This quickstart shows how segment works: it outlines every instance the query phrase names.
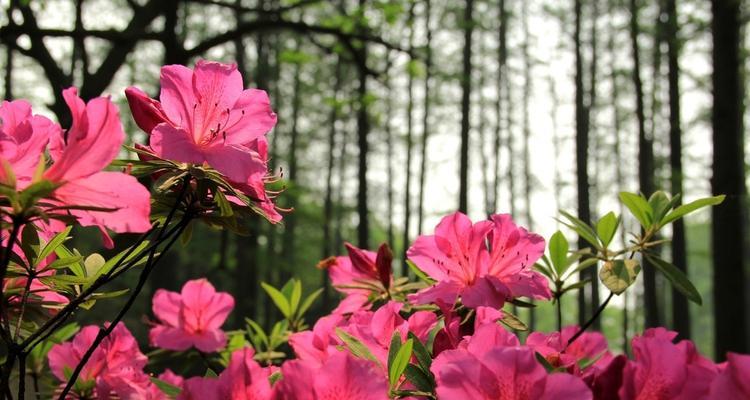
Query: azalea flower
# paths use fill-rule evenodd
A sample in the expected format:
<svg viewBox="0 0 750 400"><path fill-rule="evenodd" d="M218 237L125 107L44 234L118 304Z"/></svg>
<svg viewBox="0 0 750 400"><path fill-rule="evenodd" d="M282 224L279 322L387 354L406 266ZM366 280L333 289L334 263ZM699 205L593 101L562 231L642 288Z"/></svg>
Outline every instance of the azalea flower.
<svg viewBox="0 0 750 400"><path fill-rule="evenodd" d="M361 286L365 284L382 286L383 290L388 290L393 280L391 264L393 257L389 248L385 243L380 246L377 253L358 248L349 243L344 243L349 256L341 256L330 258L319 263L319 267L327 270L335 289L347 295L332 313L342 314L351 313L364 308L370 301L372 290Z"/></svg>
<svg viewBox="0 0 750 400"><path fill-rule="evenodd" d="M122 322L117 324L109 336L102 341L83 368L74 388L93 388L93 398L109 398L114 395L122 399L167 399L151 382L148 375L142 370L147 362L146 356L141 352L135 339ZM62 382L67 382L67 374L74 370L85 353L94 341L100 328L94 325L85 327L69 342L54 345L50 350L47 356L52 374ZM84 393L77 393L85 397Z"/></svg>
<svg viewBox="0 0 750 400"><path fill-rule="evenodd" d="M590 362L592 367L598 365L604 367L612 358L611 354L607 351L608 347L606 339L600 332L585 332L568 346L568 342L579 330L579 326L568 326L563 328L561 332L553 332L549 333L535 332L530 333L526 340L526 344L544 357L554 367L562 367L577 375L582 375L579 366L579 362ZM591 367L586 370L591 371Z"/></svg>
<svg viewBox="0 0 750 400"><path fill-rule="evenodd" d="M750 398L750 355L746 355L734 353L728 353L725 367L714 380L711 385L709 398L712 400L719 400L737 398Z"/></svg>
<svg viewBox="0 0 750 400"><path fill-rule="evenodd" d="M215 288L205 279L189 280L182 288L181 293L173 292L162 289L157 290L153 298L152 309L159 322L151 330L149 334L150 341L153 346L170 350L181 351L194 347L203 352L213 352L225 346L226 342L226 334L220 329L234 306L234 299L230 294L223 292L216 292Z"/></svg>
<svg viewBox="0 0 750 400"><path fill-rule="evenodd" d="M24 100L17 100L13 101L3 101L0 105L0 157L5 165L10 166L17 181L17 189L23 189L29 185L43 153L51 137L60 134L62 128L45 117L32 114L31 104ZM8 184L5 168L0 168L0 179L3 183Z"/></svg>
<svg viewBox="0 0 750 400"><path fill-rule="evenodd" d="M716 366L711 362L698 354L692 342L684 341L675 344L671 342L678 334L662 328L647 329L643 335L634 337L631 342L635 360L628 362L623 371L622 378L622 386L619 391L619 397L624 400L639 399L639 400L654 399L662 400L704 398L708 395L711 384L718 372Z"/></svg>
<svg viewBox="0 0 750 400"><path fill-rule="evenodd" d="M566 373L548 374L536 360L533 349L525 347L507 346L505 342L498 345L485 345L447 351L440 354L432 364L431 369L436 378L437 385L436 390L438 398L442 400L484 399L489 400L517 400L592 399L591 392L581 379Z"/></svg>
<svg viewBox="0 0 750 400"><path fill-rule="evenodd" d="M418 304L437 303L453 304L460 296L463 305L470 308L484 306L499 308L507 301L517 297L524 296L547 300L551 295L546 279L532 268L533 264L543 253L545 244L543 238L516 226L508 215L493 215L490 220L474 223L464 214L457 212L442 219L435 229L435 234L419 236L407 252L407 257L433 279L437 281L434 286L422 290L410 298Z"/></svg>
<svg viewBox="0 0 750 400"><path fill-rule="evenodd" d="M267 175L267 144L264 136L275 126L277 118L270 105L270 101L265 91L254 89L244 89L242 77L236 65L200 60L193 70L181 65L170 65L162 67L160 80L161 90L159 101L150 98L138 88L130 87L125 92L136 124L150 136L148 150L160 158L201 165L206 164L223 174L240 191L258 203L265 214L273 223L281 219L263 185L270 179Z"/></svg>
<svg viewBox="0 0 750 400"><path fill-rule="evenodd" d="M388 383L384 374L375 367L374 363L364 359L356 358L347 352L340 351L333 354L322 364L304 360L290 360L281 366L282 378L276 385L278 400L388 400Z"/></svg>
<svg viewBox="0 0 750 400"><path fill-rule="evenodd" d="M223 400L227 399L238 400L269 400L273 398L273 392L269 379L271 372L270 368L263 368L253 359L254 353L253 348L243 348L233 352L230 361L225 370L220 373L218 377L194 377L180 382L181 392L176 400Z"/></svg>

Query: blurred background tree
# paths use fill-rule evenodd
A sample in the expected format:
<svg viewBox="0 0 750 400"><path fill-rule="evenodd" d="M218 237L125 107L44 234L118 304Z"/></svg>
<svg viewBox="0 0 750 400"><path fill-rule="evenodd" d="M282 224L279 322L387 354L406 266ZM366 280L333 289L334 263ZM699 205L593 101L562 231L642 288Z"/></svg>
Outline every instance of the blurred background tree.
<svg viewBox="0 0 750 400"><path fill-rule="evenodd" d="M279 226L253 221L246 237L234 237L196 225L191 245L173 253L150 281L151 292L160 287L176 290L186 280L204 275L238 299L232 326L241 327L245 315L268 324L278 316L258 287L261 280L279 286L292 275L301 277L308 288L328 287L313 311L318 316L330 311L335 294L316 265L321 258L342 253L344 239L371 249L386 241L394 248L396 270L403 274L405 246L420 232L429 233L441 214L458 209L475 216L508 211L523 223L548 237L558 226L553 218L558 208L574 210L585 220L595 220L613 207L618 190L682 192L686 200L711 193L729 195L724 204L675 226L662 250L678 267L686 269L707 302L701 309L687 303L647 267L639 290L607 309L599 326L615 345L644 326L665 325L696 341L702 352L749 351L750 289L748 258L745 136L746 6L742 1L542 0L400 0L3 0L0 18L2 85L4 99L27 98L66 124L70 122L60 90L75 84L84 98L110 94L128 115L122 90L133 83L157 95L159 69L162 64L192 64L198 57L237 63L248 84L268 91L280 119L271 137L271 168L282 173L280 206L294 209ZM565 324L585 320L600 303L596 284L565 304ZM144 296L128 315L130 325L143 339L147 325L134 323L148 317L150 298ZM552 308L543 304L526 316L538 330L554 329ZM132 141L143 142L146 136L124 117ZM97 242L91 233L74 245L94 251ZM96 304L102 314L118 304Z"/></svg>

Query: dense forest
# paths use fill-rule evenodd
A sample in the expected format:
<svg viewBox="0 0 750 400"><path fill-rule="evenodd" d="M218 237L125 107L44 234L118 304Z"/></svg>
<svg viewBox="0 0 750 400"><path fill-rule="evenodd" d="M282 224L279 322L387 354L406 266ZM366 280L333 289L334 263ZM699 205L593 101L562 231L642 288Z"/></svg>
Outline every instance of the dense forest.
<svg viewBox="0 0 750 400"><path fill-rule="evenodd" d="M385 241L394 249L396 274L407 274L404 245L421 233L430 233L441 215L456 209L478 218L498 212L512 214L518 222L546 237L563 226L555 218L561 209L593 222L610 211L626 215L616 201L619 191L680 193L685 201L710 194L727 194L724 204L673 225L659 250L664 258L686 271L703 296L703 307L691 304L646 264L636 290L618 298L596 323L616 348L645 327L667 326L694 340L705 355L723 355L727 350L750 353L750 257L745 143L746 7L742 0L564 0L403 0L2 0L0 78L4 99L27 98L66 125L71 121L60 90L75 85L84 100L106 93L126 112L127 105L122 88L135 84L156 96L161 65L192 64L200 58L235 63L252 86L268 91L279 122L269 137L271 168L280 175L278 204L287 210L282 224L250 223L247 236L237 237L201 226L188 230L191 244L167 255L171 268L155 269L148 287L176 290L186 280L205 275L236 297L238 313L269 325L277 312L260 288L261 281L280 286L293 275L302 277L306 289L329 284L317 262L344 252L344 241L372 250ZM596 283L579 292L577 302L564 303L564 322L583 324L603 301ZM554 328L553 308L543 305L524 314L536 330ZM148 312L148 296L142 297L126 318L137 335L146 335L139 323ZM320 316L331 310L335 294L329 287L312 309ZM76 247L110 254L88 241L79 238ZM96 306L104 316L119 305L114 301ZM143 135L132 122L125 130L134 138ZM634 230L638 221L626 219L622 223ZM598 280L586 270L580 278Z"/></svg>

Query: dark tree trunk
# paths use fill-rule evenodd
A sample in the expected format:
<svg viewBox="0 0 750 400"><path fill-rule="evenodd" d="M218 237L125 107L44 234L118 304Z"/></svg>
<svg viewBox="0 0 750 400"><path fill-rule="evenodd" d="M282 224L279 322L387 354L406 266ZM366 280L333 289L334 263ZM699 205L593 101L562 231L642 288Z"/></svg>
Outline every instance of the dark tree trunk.
<svg viewBox="0 0 750 400"><path fill-rule="evenodd" d="M668 17L666 26L667 30L669 95L670 149L671 191L673 195L681 194L683 190L681 127L679 76L679 64L680 44L678 36L678 19L676 5L676 0L666 0L666 12ZM672 313L673 327L679 334L680 339L690 339L691 335L690 315L687 298L673 288L672 293ZM686 243L684 223L682 219L679 219L672 224L672 240L671 245L672 263L687 274L688 270L686 250Z"/></svg>
<svg viewBox="0 0 750 400"><path fill-rule="evenodd" d="M14 55L12 46L8 45L6 47L6 61L4 77L4 100L13 100L13 91L12 87L13 79L13 65L14 67L13 57Z"/></svg>
<svg viewBox="0 0 750 400"><path fill-rule="evenodd" d="M288 162L287 179L292 189L286 192L286 199L290 207L293 207L296 202L297 196L298 154L299 142L299 124L302 94L301 67L300 63L295 63L294 68L293 92L291 108L291 127L289 137ZM279 283L283 285L291 278L293 269L296 265L296 240L295 233L297 221L296 213L292 212L287 214L285 218L281 247L285 262L284 263L285 267L281 271L281 279ZM297 40L295 51L300 51L300 44Z"/></svg>
<svg viewBox="0 0 750 400"><path fill-rule="evenodd" d="M369 144L368 139L370 128L370 123L366 99L367 91L367 46L363 41L357 58L358 85L356 94L358 99L357 120L357 143L359 151L358 162L358 191L357 196L358 232L358 246L365 249L369 248L369 230L368 185L367 176ZM367 0L359 0L359 8L364 9ZM365 27L359 27L361 30Z"/></svg>
<svg viewBox="0 0 750 400"><path fill-rule="evenodd" d="M624 180L621 130L622 132L622 115L619 101L620 97L619 93L620 89L616 63L617 55L616 40L617 32L611 29L608 36L607 49L612 59L610 66L609 76L610 82L610 100L611 98L613 137L614 135L613 148L616 190L619 192L624 190ZM628 334L629 329L628 294L627 292L623 294L622 323L621 332L623 350L627 351L630 338ZM610 27L614 26L615 16L615 1L609 1L609 15ZM626 229L620 229L620 240L623 245L627 244ZM618 201L620 216L624 215L625 211L623 204Z"/></svg>
<svg viewBox="0 0 750 400"><path fill-rule="evenodd" d="M406 252L410 242L410 236L412 204L411 201L412 194L411 190L412 182L411 166L412 162L413 144L413 130L414 86L414 77L410 68L407 85L407 94L408 98L407 107L406 157L406 172L404 194L404 218L402 242L402 275L410 271L407 265ZM408 36L409 50L413 49L414 35L415 28L414 25L414 8L416 2L412 2L409 8L407 24L409 29L409 38Z"/></svg>
<svg viewBox="0 0 750 400"><path fill-rule="evenodd" d="M470 128L470 118L472 63L471 59L472 55L473 17L474 0L466 0L465 5L464 14L462 22L464 34L463 61L463 66L461 78L462 97L461 104L461 133L459 182L459 197L458 210L464 213L468 212L468 183Z"/></svg>
<svg viewBox="0 0 750 400"><path fill-rule="evenodd" d="M394 232L393 214L394 206L394 194L393 179L394 175L393 158L393 133L391 124L393 112L393 91L391 85L390 76L391 72L390 67L391 60L389 59L384 79L387 94L385 100L385 116L384 127L386 138L386 160L387 166L386 170L387 190L386 200L387 204L387 241L390 246L394 246L394 241L395 237Z"/></svg>
<svg viewBox="0 0 750 400"><path fill-rule="evenodd" d="M337 129L336 124L339 119L339 111L338 96L341 85L341 61L337 56L333 78L332 101L333 105L329 115L329 126L326 175L326 187L323 212L323 238L321 260L333 255L336 247L333 244L331 228L333 220L333 196L334 192L333 179L335 163L335 151L337 140ZM322 280L321 285L324 289L322 296L322 302L326 308L330 300L330 282L328 278L328 274L324 271L322 274Z"/></svg>
<svg viewBox="0 0 750 400"><path fill-rule="evenodd" d="M523 73L524 80L522 110L523 118L523 165L524 185L523 189L524 207L524 212L527 228L532 232L534 228L531 207L533 176L531 172L530 157L530 137L531 135L529 103L532 96L532 77L531 79L533 65L530 58L529 49L530 34L528 24L528 2L522 2L522 8L521 15L524 39L522 43ZM529 307L529 326L530 330L534 331L536 326L535 309Z"/></svg>
<svg viewBox="0 0 750 400"><path fill-rule="evenodd" d="M713 61L713 112L712 116L713 136L713 164L712 191L715 195L727 194L724 204L712 208L712 231L713 283L715 326L715 357L719 360L724 360L727 351L746 353L750 350L748 343L748 313L745 300L745 260L743 254L747 241L747 193L745 183L743 107L744 92L741 30L742 2L738 0L712 0Z"/></svg>
<svg viewBox="0 0 750 400"><path fill-rule="evenodd" d="M491 212L497 212L499 194L500 180L500 151L502 143L502 123L503 119L502 110L502 99L505 94L504 86L506 63L507 54L506 49L507 15L507 11L505 7L505 0L500 0L498 5L499 11L498 19L499 23L498 36L498 46L497 59L498 65L497 84L496 88L497 94L495 105L496 122L494 136L493 149L494 169L492 189Z"/></svg>
<svg viewBox="0 0 750 400"><path fill-rule="evenodd" d="M589 140L588 113L584 100L585 90L583 72L583 59L581 47L581 30L582 8L581 0L575 0L574 8L575 22L574 38L575 52L575 110L576 132L576 166L577 188L577 205L578 217L585 222L590 222L589 188L588 175L588 144ZM583 325L587 320L589 315L588 311L590 307L584 290L580 290L578 294L578 317L579 325ZM587 243L583 238L579 238L578 243L579 250L588 247ZM592 275L586 271L582 271L579 276L581 280L587 279Z"/></svg>
<svg viewBox="0 0 750 400"><path fill-rule="evenodd" d="M652 140L646 132L645 123L645 116L643 98L643 87L640 69L640 54L638 43L639 30L638 15L638 6L636 0L630 0L630 36L632 49L633 63L632 77L635 90L636 112L638 131L638 173L640 190L644 195L649 196L654 192L654 177L653 173L654 165L653 147ZM656 291L656 285L655 268L643 259L644 302L645 310L645 328L659 326L658 301Z"/></svg>
<svg viewBox="0 0 750 400"><path fill-rule="evenodd" d="M591 1L591 29L590 33L591 49L591 60L589 74L589 90L588 103L586 107L586 126L590 132L586 136L595 136L595 143L598 143L594 124L592 124L592 114L596 108L597 104L598 54L598 38L597 28L599 16L598 1ZM595 269L588 269L589 276L592 280L591 287L591 303L590 308L592 315L599 306L599 281ZM601 331L601 318L596 318L592 324L593 329ZM594 150L599 150L597 145ZM598 167L595 162L595 168Z"/></svg>
<svg viewBox="0 0 750 400"><path fill-rule="evenodd" d="M431 102L430 95L430 88L432 68L432 30L430 25L431 21L431 0L425 0L425 29L426 33L425 54L425 66L424 89L423 109L422 132L420 148L421 153L420 158L419 187L418 212L418 232L422 234L424 215L424 192L426 181L427 155L428 140L430 132L430 106Z"/></svg>

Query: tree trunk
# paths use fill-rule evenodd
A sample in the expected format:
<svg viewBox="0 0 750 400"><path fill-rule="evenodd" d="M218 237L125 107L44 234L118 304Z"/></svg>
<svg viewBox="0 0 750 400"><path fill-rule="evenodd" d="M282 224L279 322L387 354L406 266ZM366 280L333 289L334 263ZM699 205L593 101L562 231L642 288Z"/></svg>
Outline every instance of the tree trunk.
<svg viewBox="0 0 750 400"><path fill-rule="evenodd" d="M395 239L393 218L394 204L394 194L393 179L394 175L393 158L393 133L391 124L393 113L393 92L390 79L391 71L391 61L389 58L384 78L385 82L385 88L387 93L385 99L385 116L384 127L386 138L386 160L387 166L386 170L387 190L386 200L387 204L387 241L390 246L394 246Z"/></svg>
<svg viewBox="0 0 750 400"><path fill-rule="evenodd" d="M613 144L614 166L616 188L617 192L624 190L624 180L621 133L622 115L619 101L619 82L617 68L615 60L617 59L616 34L616 30L610 30L607 43L607 49L612 59L610 66L609 76L610 82L610 94L612 113L612 123L614 140ZM627 352L629 342L630 338L628 334L629 326L628 294L626 291L623 295L622 323L621 332L622 344L623 350ZM614 1L609 1L609 27L614 26L615 16L615 6ZM627 245L627 231L624 228L619 230L620 236L619 238L622 245ZM618 201L619 213L620 217L624 215L625 209L622 203Z"/></svg>
<svg viewBox="0 0 750 400"><path fill-rule="evenodd" d="M643 98L643 87L640 70L640 58L638 42L639 30L637 0L630 0L630 32L633 60L633 70L632 75L635 91L637 126L638 124L638 172L640 189L642 193L648 197L654 192L653 170L654 166L652 138L647 135L645 127L645 116ZM645 328L660 326L656 288L655 268L644 259L643 264L644 299L645 313Z"/></svg>
<svg viewBox="0 0 750 400"><path fill-rule="evenodd" d="M430 106L431 102L430 95L430 90L432 62L432 50L431 43L432 39L431 18L431 0L425 0L425 29L426 33L425 54L425 67L424 88L422 132L420 148L421 152L420 159L419 186L418 215L418 232L422 233L423 229L424 213L424 193L426 180L427 154L428 140L430 132Z"/></svg>
<svg viewBox="0 0 750 400"><path fill-rule="evenodd" d="M713 138L713 164L712 191L714 195L727 194L724 203L712 208L712 254L714 267L713 280L715 327L715 356L717 360L724 360L726 351L746 353L750 350L748 343L748 311L746 307L744 248L747 244L747 193L745 183L743 107L744 92L742 51L741 26L742 7L740 0L712 0L713 66L713 112L712 116Z"/></svg>
<svg viewBox="0 0 750 400"><path fill-rule="evenodd" d="M333 179L335 163L335 154L337 131L336 124L339 119L339 111L338 96L341 85L341 61L338 56L335 62L335 67L333 79L332 100L333 105L329 114L328 155L326 174L326 188L323 213L323 238L321 260L333 255L335 247L332 242L331 228L333 216ZM321 286L325 289L322 294L322 302L326 307L330 300L330 281L327 273L323 270Z"/></svg>
<svg viewBox="0 0 750 400"><path fill-rule="evenodd" d="M588 175L588 136L589 132L587 111L584 101L583 59L581 48L581 30L582 8L581 0L575 0L574 8L575 22L574 38L575 52L575 110L576 132L576 166L577 188L577 203L578 217L586 223L590 222L589 188ZM583 325L588 319L589 304L584 290L579 290L578 297L578 307L579 313L578 317L579 325ZM579 237L578 242L578 249L589 247L584 239ZM578 277L582 280L589 278L591 274L583 270Z"/></svg>
<svg viewBox="0 0 750 400"><path fill-rule="evenodd" d="M411 172L413 140L413 126L414 90L414 77L411 68L408 69L407 94L408 98L407 107L406 157L406 172L404 194L404 218L402 242L402 275L410 271L407 264L406 251L410 243L411 213L412 209L411 196L412 175ZM410 50L413 50L414 34L414 8L416 2L412 2L409 8L407 23L409 28L408 45ZM389 149L389 152L393 150Z"/></svg>
<svg viewBox="0 0 750 400"><path fill-rule="evenodd" d="M461 133L459 182L459 199L458 210L466 214L468 210L468 182L470 131L470 119L472 64L471 58L472 54L473 16L474 0L465 0L464 18L462 22L464 33L463 62L463 68L461 78L462 99L461 104Z"/></svg>
<svg viewBox="0 0 750 400"><path fill-rule="evenodd" d="M501 159L500 155L500 151L502 143L502 123L503 119L502 110L502 99L505 94L504 86L506 63L507 56L506 49L507 15L507 11L505 7L505 0L500 0L498 5L499 11L498 19L499 23L498 36L498 45L497 60L498 64L497 83L497 96L495 104L496 123L495 127L493 149L494 169L492 189L491 208L492 213L497 211L499 194L500 166Z"/></svg>
<svg viewBox="0 0 750 400"><path fill-rule="evenodd" d="M591 44L591 60L589 74L589 90L588 103L586 107L586 126L589 131L587 136L594 136L596 144L598 142L596 135L595 124L592 123L592 114L596 108L597 96L597 78L598 54L597 27L599 16L598 1L592 1L590 38ZM599 280L594 268L587 271L592 280L591 287L591 302L590 309L593 316L599 306ZM593 323L592 328L601 332L601 318L596 318ZM595 145L595 150L598 150L598 145ZM595 159L595 168L598 166Z"/></svg>
<svg viewBox="0 0 750 400"><path fill-rule="evenodd" d="M676 0L666 0L667 25L668 65L669 96L670 148L671 191L673 195L682 194L683 190L681 128L679 76L679 59L680 47L678 35L678 19L676 7ZM678 333L680 339L690 339L691 335L690 315L687 298L673 288L672 293L672 313L673 327ZM679 219L672 224L672 240L671 244L672 262L687 275L688 271L684 223L682 219Z"/></svg>
<svg viewBox="0 0 750 400"><path fill-rule="evenodd" d="M362 41L358 56L358 76L359 84L357 90L358 107L357 114L357 142L359 150L358 163L358 187L357 202L358 224L358 246L365 249L369 248L369 224L368 197L367 193L368 185L367 179L368 157L369 147L368 138L370 127L370 123L366 99L367 91L367 44ZM366 0L359 0L359 7L364 9Z"/></svg>
<svg viewBox="0 0 750 400"><path fill-rule="evenodd" d="M530 231L534 230L531 201L532 195L533 175L531 171L530 158L530 138L531 134L529 105L532 95L532 71L533 65L530 58L529 49L530 34L528 24L528 2L523 1L522 6L521 15L524 40L523 40L521 49L523 62L523 74L524 80L522 110L523 118L523 163L524 185L523 195L524 199L524 213L527 227ZM536 324L535 310L533 307L529 309L529 327L534 332Z"/></svg>

